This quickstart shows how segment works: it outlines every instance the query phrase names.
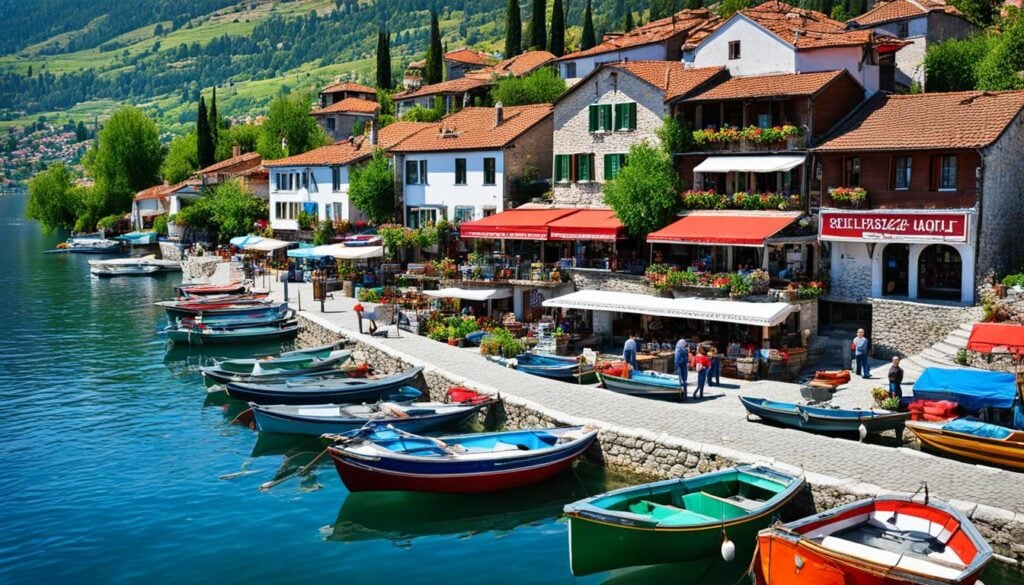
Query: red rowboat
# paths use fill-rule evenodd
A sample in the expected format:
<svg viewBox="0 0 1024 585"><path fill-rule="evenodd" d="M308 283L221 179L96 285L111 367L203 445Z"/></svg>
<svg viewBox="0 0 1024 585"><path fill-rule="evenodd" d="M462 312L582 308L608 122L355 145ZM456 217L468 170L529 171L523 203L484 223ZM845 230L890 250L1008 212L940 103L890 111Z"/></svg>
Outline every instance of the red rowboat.
<svg viewBox="0 0 1024 585"><path fill-rule="evenodd" d="M764 585L812 584L817 585L946 585L975 583L992 557L992 549L966 516L945 503L934 501L929 503L926 490L924 504L903 496L885 496L856 502L787 524L777 524L758 533L758 555L754 562L755 582Z"/></svg>
<svg viewBox="0 0 1024 585"><path fill-rule="evenodd" d="M189 285L182 285L176 288L180 295L184 297L223 294L237 294L245 292L245 284L241 282L236 282L224 285L199 284Z"/></svg>

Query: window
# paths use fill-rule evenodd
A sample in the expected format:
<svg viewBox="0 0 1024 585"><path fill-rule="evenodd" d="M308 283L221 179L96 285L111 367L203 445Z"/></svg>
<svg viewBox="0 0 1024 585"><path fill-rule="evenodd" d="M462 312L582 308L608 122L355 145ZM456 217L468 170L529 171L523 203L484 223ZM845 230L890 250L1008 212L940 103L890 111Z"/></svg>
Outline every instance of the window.
<svg viewBox="0 0 1024 585"><path fill-rule="evenodd" d="M594 105L589 106L589 132L598 132L611 131L613 126L612 116L613 112L611 103L610 104Z"/></svg>
<svg viewBox="0 0 1024 585"><path fill-rule="evenodd" d="M419 160L419 175L421 184L428 184L427 164L427 160Z"/></svg>
<svg viewBox="0 0 1024 585"><path fill-rule="evenodd" d="M282 220L293 220L298 216L300 203L296 202L275 202L275 218Z"/></svg>
<svg viewBox="0 0 1024 585"><path fill-rule="evenodd" d="M898 22L897 35L900 38L905 38L909 36L908 22L903 22L899 23Z"/></svg>
<svg viewBox="0 0 1024 585"><path fill-rule="evenodd" d="M327 130L334 131L336 128L336 122L335 118L331 117L330 117L326 119Z"/></svg>
<svg viewBox="0 0 1024 585"><path fill-rule="evenodd" d="M339 192L341 189L341 166L331 166L332 184L332 192Z"/></svg>
<svg viewBox="0 0 1024 585"><path fill-rule="evenodd" d="M308 171L302 174L305 182L306 188L312 193L318 193L318 184L316 180L315 176L312 171Z"/></svg>
<svg viewBox="0 0 1024 585"><path fill-rule="evenodd" d="M496 159L492 157L482 159L483 161L484 174L483 181L484 185L496 185Z"/></svg>
<svg viewBox="0 0 1024 585"><path fill-rule="evenodd" d="M294 172L280 172L275 174L274 183L277 191L294 191L300 188L308 186L308 177L306 173Z"/></svg>
<svg viewBox="0 0 1024 585"><path fill-rule="evenodd" d="M576 69L576 62L567 62L563 64L563 78L568 79L577 78Z"/></svg>
<svg viewBox="0 0 1024 585"><path fill-rule="evenodd" d="M634 102L615 104L615 130L636 130L636 120L637 104Z"/></svg>
<svg viewBox="0 0 1024 585"><path fill-rule="evenodd" d="M482 216L484 217L488 217L492 216L496 214L496 209L492 207L485 207L482 211Z"/></svg>
<svg viewBox="0 0 1024 585"><path fill-rule="evenodd" d="M939 157L939 191L956 191L956 157Z"/></svg>
<svg viewBox="0 0 1024 585"><path fill-rule="evenodd" d="M455 158L455 185L467 185L466 159L465 158Z"/></svg>
<svg viewBox="0 0 1024 585"><path fill-rule="evenodd" d="M413 207L408 209L407 216L407 227L414 228L419 228L428 225L435 225L437 220L438 209L434 208L417 208ZM446 215L442 212L442 218Z"/></svg>
<svg viewBox="0 0 1024 585"><path fill-rule="evenodd" d="M771 114L758 114L758 127L763 129L765 128L769 128L772 126L771 121Z"/></svg>
<svg viewBox="0 0 1024 585"><path fill-rule="evenodd" d="M911 172L911 157L896 157L894 166L895 172L893 186L895 190L906 190L910 188Z"/></svg>
<svg viewBox="0 0 1024 585"><path fill-rule="evenodd" d="M860 186L861 167L859 157L851 157L846 159L845 164L845 186L850 187L855 187Z"/></svg>
<svg viewBox="0 0 1024 585"><path fill-rule="evenodd" d="M736 41L730 41L728 45L728 59L733 60L741 58L741 48L740 41L738 40Z"/></svg>
<svg viewBox="0 0 1024 585"><path fill-rule="evenodd" d="M571 164L570 155L564 154L554 156L554 178L555 182L566 182L570 181L571 175Z"/></svg>
<svg viewBox="0 0 1024 585"><path fill-rule="evenodd" d="M454 222L458 224L465 221L472 221L474 216L474 207L458 206L454 210Z"/></svg>
<svg viewBox="0 0 1024 585"><path fill-rule="evenodd" d="M622 167L624 167L626 162L626 154L604 154L604 180L610 180L615 179L618 175Z"/></svg>
<svg viewBox="0 0 1024 585"><path fill-rule="evenodd" d="M427 182L427 160L406 160L406 177L405 184L409 185L426 184Z"/></svg>
<svg viewBox="0 0 1024 585"><path fill-rule="evenodd" d="M594 174L593 170L594 164L594 154L577 154L573 156L573 166L576 172L574 180L578 182L586 182L594 180Z"/></svg>

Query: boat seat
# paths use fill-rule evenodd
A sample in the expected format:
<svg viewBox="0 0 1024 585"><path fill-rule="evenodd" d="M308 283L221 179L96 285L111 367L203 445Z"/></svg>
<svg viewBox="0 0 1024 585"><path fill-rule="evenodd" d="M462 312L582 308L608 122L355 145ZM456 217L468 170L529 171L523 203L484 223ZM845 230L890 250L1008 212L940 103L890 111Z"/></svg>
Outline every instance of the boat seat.
<svg viewBox="0 0 1024 585"><path fill-rule="evenodd" d="M902 555L833 536L827 536L821 541L821 546L832 551L864 560L886 567L893 567L946 580L955 580L960 576L964 569L955 567L951 562L936 562L906 553Z"/></svg>
<svg viewBox="0 0 1024 585"><path fill-rule="evenodd" d="M638 514L648 515L661 526L684 526L704 524L717 521L715 519L693 511L678 507L643 500L637 504L630 506L630 510Z"/></svg>
<svg viewBox="0 0 1024 585"><path fill-rule="evenodd" d="M711 518L716 521L733 519L742 517L748 514L747 509L722 497L713 495L703 491L685 494L681 499L685 508L692 511Z"/></svg>

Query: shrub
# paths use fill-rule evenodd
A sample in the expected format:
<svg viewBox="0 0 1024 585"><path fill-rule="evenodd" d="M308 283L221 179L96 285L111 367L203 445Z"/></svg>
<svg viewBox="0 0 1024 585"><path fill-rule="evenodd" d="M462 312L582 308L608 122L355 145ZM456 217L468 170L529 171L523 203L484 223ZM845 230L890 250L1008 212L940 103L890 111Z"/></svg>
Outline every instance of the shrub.
<svg viewBox="0 0 1024 585"><path fill-rule="evenodd" d="M1002 279L1001 284L1008 286L1024 286L1024 273L1017 273L1013 274L1009 274Z"/></svg>
<svg viewBox="0 0 1024 585"><path fill-rule="evenodd" d="M959 365L966 366L968 362L967 350L964 348L959 348L955 357L954 361Z"/></svg>
<svg viewBox="0 0 1024 585"><path fill-rule="evenodd" d="M167 236L169 232L168 231L168 226L169 220L167 215L160 215L155 218L153 222L153 229L157 234L159 236Z"/></svg>
<svg viewBox="0 0 1024 585"><path fill-rule="evenodd" d="M889 398L889 394L888 389L881 387L875 387L871 389L871 396L873 400L875 405L880 407L883 405L883 401Z"/></svg>
<svg viewBox="0 0 1024 585"><path fill-rule="evenodd" d="M120 214L111 214L100 219L97 223L97 227L104 230L111 231L116 230L123 216Z"/></svg>
<svg viewBox="0 0 1024 585"><path fill-rule="evenodd" d="M313 236L312 243L315 245L325 245L330 244L333 240L335 232L334 229L334 223L330 220L322 220L319 224L317 229Z"/></svg>
<svg viewBox="0 0 1024 585"><path fill-rule="evenodd" d="M305 231L313 229L316 222L315 217L304 210L299 212L296 218L299 229Z"/></svg>

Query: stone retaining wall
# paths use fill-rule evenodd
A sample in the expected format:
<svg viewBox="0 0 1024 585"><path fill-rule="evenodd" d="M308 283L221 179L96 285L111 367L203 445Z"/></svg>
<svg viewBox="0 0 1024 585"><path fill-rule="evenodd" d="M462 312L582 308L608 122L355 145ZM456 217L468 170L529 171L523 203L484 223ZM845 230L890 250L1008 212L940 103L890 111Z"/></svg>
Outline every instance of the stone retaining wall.
<svg viewBox="0 0 1024 585"><path fill-rule="evenodd" d="M544 426L589 425L599 428L598 440L585 456L588 460L647 478L654 479L696 475L741 464L770 464L798 473L803 471L770 459L721 447L706 445L663 434L657 435L644 430L615 427L601 422L547 410L541 405L515 396L503 395L497 389L480 385L458 377L434 365L422 363L364 337L349 337L312 316L299 314L301 328L297 343L302 347L327 344L341 339L354 340L355 360L368 360L379 374L396 373L418 365L424 365L424 374L414 385L425 391L435 400L443 399L444 391L453 386L465 386L485 393L498 395L502 399L497 407L489 409L485 421L489 428L535 428ZM949 502L967 513L1004 561L1024 562L1024 515L965 502ZM794 502L788 513L801 516L886 492L881 487L809 473L805 475L811 488Z"/></svg>
<svg viewBox="0 0 1024 585"><path fill-rule="evenodd" d="M629 293L658 295L658 292L648 282L644 276L625 273L583 269L572 269L568 271L576 290L598 290Z"/></svg>
<svg viewBox="0 0 1024 585"><path fill-rule="evenodd" d="M872 309L871 338L876 357L885 359L895 355L903 356L916 354L942 340L964 323L980 320L982 310L978 307L968 307L886 299L870 298Z"/></svg>

